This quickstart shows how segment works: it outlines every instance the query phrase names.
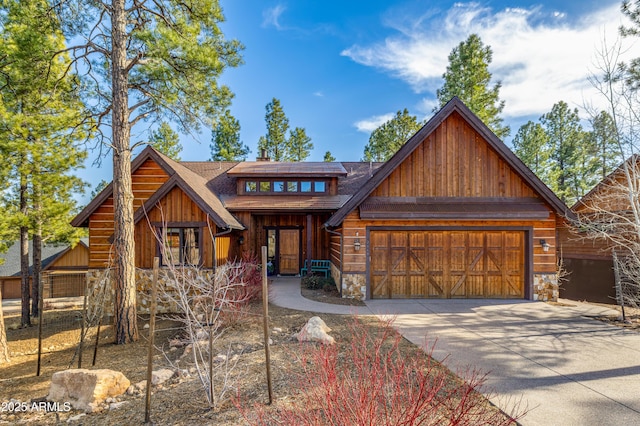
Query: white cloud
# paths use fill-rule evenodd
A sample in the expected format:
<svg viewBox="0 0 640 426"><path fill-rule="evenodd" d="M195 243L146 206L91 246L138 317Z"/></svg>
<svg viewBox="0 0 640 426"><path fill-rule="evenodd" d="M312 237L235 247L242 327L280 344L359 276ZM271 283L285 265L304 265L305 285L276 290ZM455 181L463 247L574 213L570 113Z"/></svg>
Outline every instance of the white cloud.
<svg viewBox="0 0 640 426"><path fill-rule="evenodd" d="M380 42L366 46L354 45L341 53L361 64L382 69L407 82L416 93L425 93L423 105L432 105L436 89L442 85L442 75L446 69L450 51L472 33L477 33L493 51L493 60L490 67L494 80L502 82L501 99L506 101L504 117L520 117L548 112L554 103L564 100L572 106L580 107L594 92L588 80L597 52L605 37L611 43L617 39L618 28L624 20L619 10L619 1L615 2L569 23L565 14L555 11L545 12L539 7L527 9L519 8L508 8L498 11L473 3L457 3L443 15L430 15L427 21L422 18L401 21L396 19L391 25L398 33ZM627 52L627 57L640 57L637 45Z"/></svg>
<svg viewBox="0 0 640 426"><path fill-rule="evenodd" d="M321 91L317 91L313 93L314 96L319 97L324 97L324 93Z"/></svg>
<svg viewBox="0 0 640 426"><path fill-rule="evenodd" d="M387 114L375 116L359 121L354 124L358 131L366 133L370 133L377 128L394 117L396 115L393 113L387 113Z"/></svg>
<svg viewBox="0 0 640 426"><path fill-rule="evenodd" d="M279 21L280 17L286 9L285 5L279 4L263 11L263 18L262 27L268 27L272 26L279 30L283 29Z"/></svg>

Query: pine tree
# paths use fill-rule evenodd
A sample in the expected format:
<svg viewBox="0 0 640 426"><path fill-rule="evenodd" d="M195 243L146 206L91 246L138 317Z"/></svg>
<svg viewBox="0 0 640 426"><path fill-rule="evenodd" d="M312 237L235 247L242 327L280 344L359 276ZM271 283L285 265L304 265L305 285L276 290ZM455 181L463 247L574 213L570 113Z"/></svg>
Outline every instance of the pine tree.
<svg viewBox="0 0 640 426"><path fill-rule="evenodd" d="M101 179L91 192L90 197L92 199L93 199L108 186L109 182L105 181L107 180Z"/></svg>
<svg viewBox="0 0 640 426"><path fill-rule="evenodd" d="M307 158L313 146L311 139L307 136L304 128L297 127L287 135L289 128L289 121L278 99L273 98L271 102L267 104L266 109L265 120L267 128L267 133L259 138L258 147L260 151L265 150L268 156L274 161L302 161Z"/></svg>
<svg viewBox="0 0 640 426"><path fill-rule="evenodd" d="M243 144L240 138L240 133L241 127L239 121L233 116L229 110L226 110L224 114L220 118L216 124L212 132L211 157L211 161L245 161L250 151L249 147Z"/></svg>
<svg viewBox="0 0 640 426"><path fill-rule="evenodd" d="M496 83L490 88L492 74L489 71L489 66L492 61L492 51L490 46L485 46L478 35L472 33L466 40L453 49L448 58L449 64L446 71L443 75L444 86L436 91L440 109L455 96L462 100L469 109L473 112L500 138L504 140L510 133L510 128L502 124L501 114L505 103L499 99L499 93L501 86L501 82Z"/></svg>
<svg viewBox="0 0 640 426"><path fill-rule="evenodd" d="M600 177L602 180L624 160L620 157L616 136L619 133L610 114L605 111L602 111L591 120L592 129L591 134L593 141L597 148L597 154L599 159Z"/></svg>
<svg viewBox="0 0 640 426"><path fill-rule="evenodd" d="M310 137L306 135L306 132L304 128L297 127L290 132L289 140L289 144L291 152L286 161L300 162L305 160L309 155L313 147Z"/></svg>
<svg viewBox="0 0 640 426"><path fill-rule="evenodd" d="M326 151L323 161L326 162L335 162L336 160L336 158L332 155L330 151Z"/></svg>
<svg viewBox="0 0 640 426"><path fill-rule="evenodd" d="M530 121L519 128L513 140L514 152L539 178L545 182L549 181L548 171L550 166L549 140L545 131L541 124Z"/></svg>
<svg viewBox="0 0 640 426"><path fill-rule="evenodd" d="M114 259L115 302L114 306L115 328L115 343L122 344L138 340L136 303L134 221L131 163L132 157L131 128L141 120L170 116L179 126L179 130L199 129L201 123L213 125L217 116L230 104L232 93L229 87L218 85L218 78L225 69L241 65L239 51L243 48L238 41L225 39L219 25L224 19L218 0L204 0L186 3L167 0L156 0L152 2L133 2L122 0L113 0L107 4L80 0L70 0L56 3L54 8L65 25L67 39L82 40L70 49L74 56L76 69L86 71L89 94L93 94L92 103L96 125L107 126L112 131L108 142L113 155L114 215L114 251L119 254Z"/></svg>
<svg viewBox="0 0 640 426"><path fill-rule="evenodd" d="M549 186L554 190L561 200L570 204L574 202L584 193L585 185L584 180L589 173L584 170L583 157L587 155L589 150L588 144L585 140L585 133L582 128L577 109L571 110L565 101L560 101L553 106L551 111L541 117L541 122L547 135L549 143L551 165Z"/></svg>
<svg viewBox="0 0 640 426"><path fill-rule="evenodd" d="M258 151L266 150L267 155L274 161L284 161L290 150L289 142L286 136L289 126L289 120L286 116L279 100L274 97L271 102L267 104L266 109L265 120L267 128L267 132L265 136L261 136L258 143Z"/></svg>
<svg viewBox="0 0 640 426"><path fill-rule="evenodd" d="M180 154L183 148L179 141L179 135L172 129L168 123L162 122L158 129L151 132L149 143L152 146L157 150L175 161L180 161Z"/></svg>
<svg viewBox="0 0 640 426"><path fill-rule="evenodd" d="M29 264L28 241L30 234L34 239L33 315L38 315L39 283L42 242L48 239L63 239L74 233L69 225L70 213L76 206L71 194L82 187L81 182L71 174L72 170L80 166L87 154L79 144L87 138L83 117L84 107L78 95L78 80L69 72L70 62L68 55L62 54L51 60L56 52L64 52L64 39L55 16L51 14L48 2L42 0L4 1L0 14L2 33L0 49L4 54L0 85L3 107L0 119L0 148L4 154L3 161L11 166L9 178L15 188L4 193L7 202L14 205L17 212L13 217L14 226L20 230L22 293L22 326L29 326Z"/></svg>
<svg viewBox="0 0 640 426"><path fill-rule="evenodd" d="M365 148L363 161L375 161L379 162L386 161L390 158L406 143L409 138L421 128L424 123L417 120L417 117L410 115L406 108L402 111L397 111L396 115L373 131Z"/></svg>

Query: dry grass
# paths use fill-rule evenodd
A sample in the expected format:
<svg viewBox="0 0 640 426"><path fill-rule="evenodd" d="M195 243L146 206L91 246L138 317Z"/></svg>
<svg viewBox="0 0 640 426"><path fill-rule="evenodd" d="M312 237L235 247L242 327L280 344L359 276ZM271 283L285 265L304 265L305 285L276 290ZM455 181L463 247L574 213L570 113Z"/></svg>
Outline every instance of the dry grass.
<svg viewBox="0 0 640 426"><path fill-rule="evenodd" d="M6 402L13 398L25 402L39 399L47 395L51 377L54 372L66 369L73 355L79 332L75 327L61 327L47 337L45 345L53 350L43 356L43 374L35 378L36 355L28 353L37 345L37 326L26 329L12 329L13 322L20 320L15 316L7 317L9 348L13 354L11 364L0 366L0 402ZM153 389L151 420L157 424L187 425L196 424L236 425L247 424L231 401L216 411L210 409L196 377L176 377L163 386ZM263 345L261 307L255 304L246 319L230 328L215 350L225 354L230 347L232 355L237 355L237 367L234 371L238 393L244 406L263 405L267 400L267 391ZM296 355L300 350L300 343L291 338L314 313L298 311L270 306L271 351L274 403L268 410L288 405L297 397L299 391L291 379L293 373L301 369ZM133 345L112 345L113 335L108 326L102 328L96 368L107 368L123 372L132 384L145 379L147 348L146 341L145 318L140 319L141 340ZM122 407L84 416L69 423L88 425L142 424L144 417L145 395L125 395L117 399L126 402ZM68 413L0 413L0 424L57 424L79 414L76 410ZM169 350L168 342L180 332L170 320L157 321L160 331L156 337L156 345L164 348L165 354L157 350L154 361L154 370L168 365L167 357L176 361L183 349ZM350 342L352 317L339 315L319 314L331 329L340 348L347 349ZM421 350L403 339L399 349L407 356L426 356ZM90 368L93 349L90 343L83 355L83 367ZM366 327L376 328L382 326L374 317L360 317ZM60 318L74 319L79 312L72 310L59 312ZM459 380L451 374L451 380ZM62 324L74 323L63 320Z"/></svg>

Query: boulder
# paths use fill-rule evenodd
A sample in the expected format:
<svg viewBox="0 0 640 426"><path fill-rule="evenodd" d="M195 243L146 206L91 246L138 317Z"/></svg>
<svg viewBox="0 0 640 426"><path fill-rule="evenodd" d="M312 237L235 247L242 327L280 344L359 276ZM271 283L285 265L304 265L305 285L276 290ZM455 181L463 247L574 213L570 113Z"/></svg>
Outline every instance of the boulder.
<svg viewBox="0 0 640 426"><path fill-rule="evenodd" d="M163 384L165 382L173 377L175 373L173 370L164 368L154 371L152 371L152 377L151 381L154 386Z"/></svg>
<svg viewBox="0 0 640 426"><path fill-rule="evenodd" d="M326 333L332 331L321 318L316 316L309 319L307 323L303 327L300 332L294 335L300 342L307 341L312 341L319 342L323 344L334 344L335 342L334 338Z"/></svg>
<svg viewBox="0 0 640 426"><path fill-rule="evenodd" d="M90 412L97 411L106 398L122 395L130 385L130 381L120 372L106 369L89 370L85 369L71 369L54 373L52 377L49 393L47 397L48 401L69 402L76 409Z"/></svg>

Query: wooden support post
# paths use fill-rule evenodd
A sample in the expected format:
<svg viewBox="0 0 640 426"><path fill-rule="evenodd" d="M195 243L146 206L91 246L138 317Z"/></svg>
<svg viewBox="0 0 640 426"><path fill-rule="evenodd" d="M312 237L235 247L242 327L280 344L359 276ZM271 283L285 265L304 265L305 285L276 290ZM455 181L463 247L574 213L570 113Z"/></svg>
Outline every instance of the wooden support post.
<svg viewBox="0 0 640 426"><path fill-rule="evenodd" d="M44 298L43 289L43 284L41 278L39 285L40 289L39 290L38 313L39 311L38 324L38 348L37 369L36 376L40 376L41 370L41 365L42 343L42 329L44 316L43 309L44 304L43 303ZM50 293L51 298L52 293Z"/></svg>
<svg viewBox="0 0 640 426"><path fill-rule="evenodd" d="M153 270L153 279L151 285L151 293L150 314L148 347L147 368L147 384L146 391L145 414L145 422L146 424L150 423L151 395L153 360L155 325L155 318L157 299L157 284L159 272L159 257L154 257Z"/></svg>
<svg viewBox="0 0 640 426"><path fill-rule="evenodd" d="M313 226L312 215L307 213L306 218L306 252L307 250L306 257L306 264L309 265L308 274L311 274L311 270L310 265L313 258Z"/></svg>
<svg viewBox="0 0 640 426"><path fill-rule="evenodd" d="M268 390L268 404L271 404L273 400L272 385L270 363L269 329L268 320L268 292L267 269L267 247L262 245L262 283L263 305L263 321L264 343L265 348L266 370Z"/></svg>
<svg viewBox="0 0 640 426"><path fill-rule="evenodd" d="M82 358L83 346L85 334L87 317L86 313L87 307L87 292L85 291L83 302L82 321L81 328L81 332L79 345L78 352L78 369L82 368Z"/></svg>

